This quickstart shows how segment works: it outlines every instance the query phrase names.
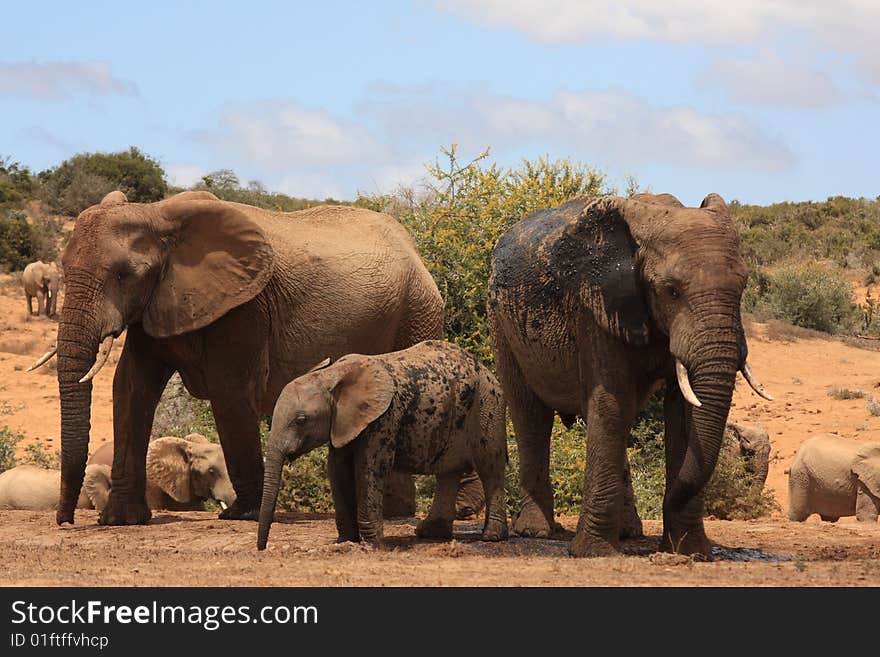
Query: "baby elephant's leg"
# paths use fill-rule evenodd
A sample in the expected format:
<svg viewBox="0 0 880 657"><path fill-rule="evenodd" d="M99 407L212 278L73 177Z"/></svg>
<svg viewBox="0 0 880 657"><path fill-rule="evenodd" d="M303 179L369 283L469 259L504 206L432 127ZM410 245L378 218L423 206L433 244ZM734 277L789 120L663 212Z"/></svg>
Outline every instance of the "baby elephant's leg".
<svg viewBox="0 0 880 657"><path fill-rule="evenodd" d="M486 504L484 528L481 539L487 541L505 540L508 536L507 513L504 491L504 480L507 456L505 413L504 404L488 404L481 418L481 431L486 440L476 441L473 456L475 468L483 485Z"/></svg>
<svg viewBox="0 0 880 657"><path fill-rule="evenodd" d="M419 523L416 532L420 538L452 539L453 522L455 517L455 504L461 472L456 472L437 475L437 489L428 516Z"/></svg>
<svg viewBox="0 0 880 657"><path fill-rule="evenodd" d="M355 453L354 458L355 482L357 505L357 524L361 540L379 549L383 548L383 504L385 481L385 473L390 471L392 466L392 455L381 452L372 452L372 458L365 448L366 440Z"/></svg>

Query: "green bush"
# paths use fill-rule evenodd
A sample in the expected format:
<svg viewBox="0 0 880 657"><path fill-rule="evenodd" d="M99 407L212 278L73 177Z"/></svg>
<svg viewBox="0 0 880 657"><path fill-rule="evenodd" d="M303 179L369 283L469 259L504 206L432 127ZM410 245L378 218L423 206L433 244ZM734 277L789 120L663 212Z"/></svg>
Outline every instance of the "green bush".
<svg viewBox="0 0 880 657"><path fill-rule="evenodd" d="M0 427L0 472L6 471L16 465L15 450L17 444L24 436L11 430L8 426L4 425Z"/></svg>
<svg viewBox="0 0 880 657"><path fill-rule="evenodd" d="M496 164L484 165L488 151L467 163L460 163L455 146L442 150L443 162L438 160L427 167L433 180L422 190L404 188L391 195L359 195L356 205L393 214L409 230L445 301L445 330L447 338L472 352L488 364L492 362L485 309L491 252L498 238L512 225L532 212L559 204L576 195L608 193L604 174L583 164L562 160L524 160L517 168L505 169Z"/></svg>
<svg viewBox="0 0 880 657"><path fill-rule="evenodd" d="M764 272L752 277L750 286L743 298L743 310L788 322L795 325L834 334L851 331L856 323L857 309L853 301L851 285L834 271L813 263L787 265L774 270Z"/></svg>
<svg viewBox="0 0 880 657"><path fill-rule="evenodd" d="M280 193L268 192L259 181L249 181L246 186L242 186L238 177L232 170L222 169L207 174L195 185L190 189L209 191L222 200L241 203L282 212L292 212L323 204L349 204L332 198L327 198L323 200L297 198ZM184 191L176 189L171 192Z"/></svg>
<svg viewBox="0 0 880 657"><path fill-rule="evenodd" d="M125 193L130 202L151 202L160 200L166 196L168 189L164 172L158 162L134 146L125 151L112 153L83 153L68 159L55 168L44 171L39 174L42 198L51 210L63 214L76 216L83 210L99 202L106 193L117 189Z"/></svg>
<svg viewBox="0 0 880 657"><path fill-rule="evenodd" d="M0 156L0 208L17 208L32 195L34 188L34 181L29 169L12 160L8 157Z"/></svg>
<svg viewBox="0 0 880 657"><path fill-rule="evenodd" d="M751 457L743 456L734 456L732 452L722 449L716 468L705 489L704 496L705 513L723 520L746 520L769 516L772 512L780 509L779 505L771 491L764 488L762 483L753 476L754 468L751 463ZM725 440L731 440L726 433Z"/></svg>
<svg viewBox="0 0 880 657"><path fill-rule="evenodd" d="M9 271L20 271L29 263L37 259L40 252L40 236L38 232L28 221L24 213L13 210L4 216L0 216L0 268Z"/></svg>
<svg viewBox="0 0 880 657"><path fill-rule="evenodd" d="M25 447L25 454L23 458L19 460L19 464L31 464L50 469L60 469L60 453L57 449L53 452L49 452L42 446L33 442Z"/></svg>

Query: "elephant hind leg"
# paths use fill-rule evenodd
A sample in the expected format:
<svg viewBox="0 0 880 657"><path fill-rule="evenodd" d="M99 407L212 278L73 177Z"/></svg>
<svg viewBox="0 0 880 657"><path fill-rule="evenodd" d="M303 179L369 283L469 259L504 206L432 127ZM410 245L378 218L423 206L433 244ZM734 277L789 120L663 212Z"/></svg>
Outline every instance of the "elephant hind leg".
<svg viewBox="0 0 880 657"><path fill-rule="evenodd" d="M455 501L461 472L437 474L437 489L430 509L426 518L420 522L415 533L421 538L451 539L455 514Z"/></svg>
<svg viewBox="0 0 880 657"><path fill-rule="evenodd" d="M554 522L553 493L550 477L550 438L554 417L554 410L547 407L529 387L503 337L493 330L493 344L498 376L503 388L514 427L519 458L520 508L514 519L513 529L516 534L529 537L547 538L560 527Z"/></svg>
<svg viewBox="0 0 880 657"><path fill-rule="evenodd" d="M789 476L789 507L788 516L791 521L802 522L806 520L811 514L809 499L809 481L807 476L803 473L792 469Z"/></svg>
<svg viewBox="0 0 880 657"><path fill-rule="evenodd" d="M640 538L644 535L642 522L636 509L629 460L625 457L624 474L624 496L619 535L620 539L635 539Z"/></svg>
<svg viewBox="0 0 880 657"><path fill-rule="evenodd" d="M484 406L481 415L481 440L477 441L473 459L482 489L481 498L485 500L485 518L481 539L487 541L497 541L506 539L508 535L507 512L504 493L504 480L507 458L506 414L503 400L496 403L489 399L489 407Z"/></svg>

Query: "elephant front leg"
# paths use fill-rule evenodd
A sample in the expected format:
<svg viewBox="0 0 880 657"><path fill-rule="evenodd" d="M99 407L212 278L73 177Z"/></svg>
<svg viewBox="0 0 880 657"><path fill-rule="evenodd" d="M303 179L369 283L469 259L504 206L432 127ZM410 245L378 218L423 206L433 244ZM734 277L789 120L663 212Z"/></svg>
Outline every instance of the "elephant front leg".
<svg viewBox="0 0 880 657"><path fill-rule="evenodd" d="M856 505L856 517L858 521L869 522L876 522L878 519L878 513L880 513L880 497L876 497L870 492L865 484L860 481L857 482Z"/></svg>
<svg viewBox="0 0 880 657"><path fill-rule="evenodd" d="M688 555L694 554L701 555L707 559L711 559L711 545L705 534L703 523L703 495L700 493L692 497L684 507L672 509L664 498L663 511L663 537L658 547L662 551ZM686 453L688 436L685 414L685 403L677 382L673 379L666 382L666 389L664 405L664 436L666 460L666 497L668 497L671 486L678 476Z"/></svg>
<svg viewBox="0 0 880 657"><path fill-rule="evenodd" d="M461 472L437 474L437 489L429 512L426 518L421 521L416 530L416 534L421 538L451 539L455 514L456 495Z"/></svg>
<svg viewBox="0 0 880 657"><path fill-rule="evenodd" d="M138 338L130 330L114 376L113 393L114 453L111 478L111 489L107 503L99 517L99 523L105 525L122 525L145 524L152 516L146 500L146 454L155 410L164 388L172 372L171 368L159 361L144 355L138 348Z"/></svg>
<svg viewBox="0 0 880 657"><path fill-rule="evenodd" d="M357 503L357 522L360 537L362 541L380 550L383 546L383 521L384 489L387 475L391 472L393 464L393 453L389 450L380 450L368 436L361 435L356 441L353 457L355 478L355 491Z"/></svg>
<svg viewBox="0 0 880 657"><path fill-rule="evenodd" d="M357 518L357 501L355 491L355 473L351 448L336 449L331 446L328 453L328 475L330 480L335 512L335 517L338 534L337 542L360 542L360 537Z"/></svg>
<svg viewBox="0 0 880 657"><path fill-rule="evenodd" d="M33 298L30 294L26 294L26 298L28 309L28 313L29 317L34 315L33 306Z"/></svg>
<svg viewBox="0 0 880 657"><path fill-rule="evenodd" d="M640 538L644 535L642 523L635 505L635 498L633 490L631 472L629 461L625 453L624 458L624 499L621 519L620 536L621 539L633 539Z"/></svg>
<svg viewBox="0 0 880 657"><path fill-rule="evenodd" d="M259 415L255 409L239 398L234 400L224 400L212 399L211 404L228 472L236 494L235 502L220 513L219 518L226 520L258 520L261 501L263 481L263 461L260 437Z"/></svg>

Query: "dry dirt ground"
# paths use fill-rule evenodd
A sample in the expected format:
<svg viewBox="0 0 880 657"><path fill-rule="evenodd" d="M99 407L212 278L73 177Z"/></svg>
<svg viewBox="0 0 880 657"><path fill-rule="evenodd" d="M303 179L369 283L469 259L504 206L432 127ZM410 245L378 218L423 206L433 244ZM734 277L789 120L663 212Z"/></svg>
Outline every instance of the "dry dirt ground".
<svg viewBox="0 0 880 657"><path fill-rule="evenodd" d="M791 523L782 516L747 522L706 521L707 534L718 545L714 563L695 563L682 557L654 553L661 529L659 522L646 522L647 539L624 544L627 556L584 561L567 558L565 541L517 539L497 545L479 543L475 523L457 523L454 544L415 541L413 520L386 523L390 550L377 553L352 545L336 546L332 517L289 514L274 525L267 552L256 552L255 523L218 521L211 513L156 513L150 526L110 528L96 526L96 513L79 510L75 527L57 528L53 513L2 511L0 515L0 585L588 585L784 585L880 585L880 524L867 525L845 520L833 525L814 518L805 523ZM875 342L857 346L771 323L748 325L751 367L777 399L766 403L751 392L743 380L737 384L731 420L765 424L773 446L768 486L774 490L784 512L787 508L787 468L800 442L817 433L834 432L861 440L880 440L880 418L869 414L865 398L880 394L880 353ZM59 447L59 412L54 365L28 374L23 370L53 342L57 324L44 318L27 318L23 294L14 276L0 276L0 424L25 435L18 452L35 442L52 452ZM120 347L116 347L107 366L94 380L91 449L112 437L111 382ZM864 391L865 399L839 400L828 394L834 387ZM569 531L574 529L576 518L561 519Z"/></svg>

